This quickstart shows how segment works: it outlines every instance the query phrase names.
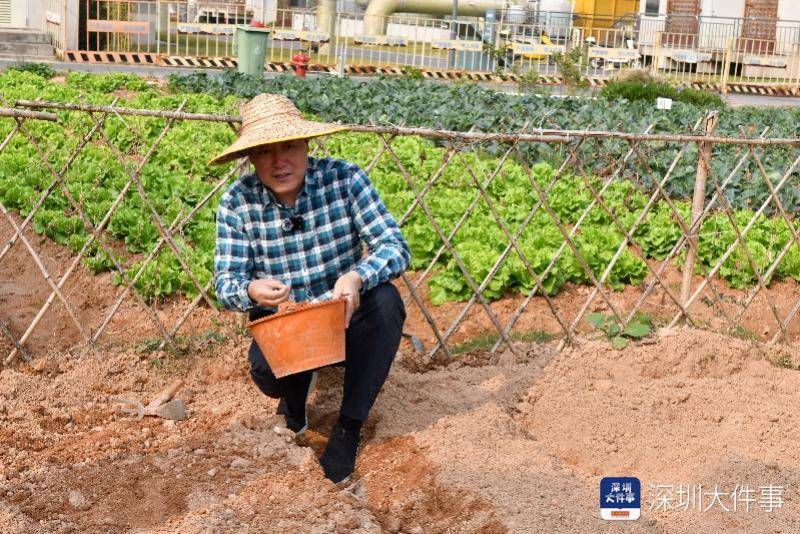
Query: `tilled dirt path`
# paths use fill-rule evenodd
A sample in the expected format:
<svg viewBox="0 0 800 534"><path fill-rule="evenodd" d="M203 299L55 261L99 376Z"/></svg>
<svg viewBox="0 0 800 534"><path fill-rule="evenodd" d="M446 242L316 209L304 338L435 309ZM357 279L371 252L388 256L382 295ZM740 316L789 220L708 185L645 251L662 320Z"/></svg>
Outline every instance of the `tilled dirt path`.
<svg viewBox="0 0 800 534"><path fill-rule="evenodd" d="M775 365L797 355L796 348L769 349L752 342L687 328L658 336L619 352L603 340L588 340L557 355L549 345L528 345L516 359L507 353L491 361L482 353L465 354L446 367L425 367L405 354L395 366L368 423L354 483L339 489L324 480L316 461L336 416L342 379L340 370L324 370L312 399L310 432L295 444L273 431L275 402L262 396L248 380L244 338L228 338L191 357L161 359L159 370L147 354L120 352L82 358L52 354L33 369L24 364L0 371L0 532L743 532L800 532L800 417L795 413L800 372ZM725 512L718 503L707 510L651 510L655 484L677 488L682 483L730 492L739 484L755 488L750 509ZM178 424L114 414L109 398L119 394L148 399L176 375L188 382L178 396L188 401L189 419ZM640 521L615 526L598 519L599 480L604 476L638 476L642 483L643 509ZM768 513L760 503L759 486L781 486L782 507ZM731 508L730 494L719 501Z"/></svg>

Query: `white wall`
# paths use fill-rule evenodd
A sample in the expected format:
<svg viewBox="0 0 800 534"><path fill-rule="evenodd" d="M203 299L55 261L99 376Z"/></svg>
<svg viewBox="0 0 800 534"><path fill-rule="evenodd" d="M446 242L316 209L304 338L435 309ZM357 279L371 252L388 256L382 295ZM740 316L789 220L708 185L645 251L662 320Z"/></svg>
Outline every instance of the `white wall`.
<svg viewBox="0 0 800 534"><path fill-rule="evenodd" d="M25 0L11 0L10 4L11 6L11 22L9 26L13 28L24 28L26 24L28 6L26 4Z"/></svg>
<svg viewBox="0 0 800 534"><path fill-rule="evenodd" d="M744 16L745 0L701 0L701 13L703 16L724 17L740 18Z"/></svg>
<svg viewBox="0 0 800 534"><path fill-rule="evenodd" d="M390 22L387 26L387 36L398 37L404 37L412 41L429 41L439 39L450 39L450 31L439 27L427 26L429 27L416 26L412 24L406 24ZM359 19L348 17L342 17L338 34L343 37L353 37L359 35L363 35L364 31L363 19Z"/></svg>
<svg viewBox="0 0 800 534"><path fill-rule="evenodd" d="M13 28L28 28L42 31L44 28L44 2L41 0L10 0L11 16L11 21L7 26Z"/></svg>
<svg viewBox="0 0 800 534"><path fill-rule="evenodd" d="M27 27L42 31L44 30L44 15L45 9L44 2L38 1L40 2L28 2L27 23Z"/></svg>
<svg viewBox="0 0 800 534"><path fill-rule="evenodd" d="M11 23L8 27L17 28L26 28L44 32L45 26L45 2L41 0L36 1L32 0L10 0L11 10Z"/></svg>
<svg viewBox="0 0 800 534"><path fill-rule="evenodd" d="M779 2L778 13L779 19L791 21L800 21L800 2L797 0L782 0Z"/></svg>
<svg viewBox="0 0 800 534"><path fill-rule="evenodd" d="M264 23L274 22L277 17L277 0L246 0L246 10L252 10L254 14L254 19Z"/></svg>
<svg viewBox="0 0 800 534"><path fill-rule="evenodd" d="M413 26L397 23L388 23L387 28L387 36L406 37L410 40L419 41L429 41L439 39L450 39L450 29L445 30L439 27L425 27Z"/></svg>
<svg viewBox="0 0 800 534"><path fill-rule="evenodd" d="M735 17L739 18L743 17L744 13L745 0L701 0L701 14L706 16L729 17ZM800 0L779 0L778 13L778 18L782 20L800 21ZM659 14L663 15L667 13L667 8L668 0L660 0L659 10ZM641 0L639 11L642 15L645 11L646 0Z"/></svg>
<svg viewBox="0 0 800 534"><path fill-rule="evenodd" d="M65 0L66 8L66 21L62 21L62 24L65 24L65 29L66 41L64 45L67 50L76 50L78 47L79 9L80 8L79 3L82 0Z"/></svg>

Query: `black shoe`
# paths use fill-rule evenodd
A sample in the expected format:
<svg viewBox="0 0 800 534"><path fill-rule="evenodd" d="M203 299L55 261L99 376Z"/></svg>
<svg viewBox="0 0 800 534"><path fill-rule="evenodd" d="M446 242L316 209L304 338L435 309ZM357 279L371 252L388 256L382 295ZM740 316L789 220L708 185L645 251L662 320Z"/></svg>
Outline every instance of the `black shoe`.
<svg viewBox="0 0 800 534"><path fill-rule="evenodd" d="M354 432L347 432L338 422L333 429L325 450L320 459L320 463L323 469L325 476L335 484L340 484L348 481L354 469L360 442L360 431Z"/></svg>
<svg viewBox="0 0 800 534"><path fill-rule="evenodd" d="M284 416L287 428L297 435L303 434L307 429L308 425L307 416L307 402L315 385L316 379L316 372L314 372L304 397L302 401L302 414L299 409L296 413L290 413L287 402L285 398L281 398L275 414Z"/></svg>

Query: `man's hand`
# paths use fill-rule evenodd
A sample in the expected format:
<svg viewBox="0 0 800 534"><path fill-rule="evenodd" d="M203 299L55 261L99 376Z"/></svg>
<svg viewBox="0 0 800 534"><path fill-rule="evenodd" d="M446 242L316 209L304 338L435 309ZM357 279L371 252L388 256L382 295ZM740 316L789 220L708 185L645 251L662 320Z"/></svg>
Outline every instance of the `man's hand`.
<svg viewBox="0 0 800 534"><path fill-rule="evenodd" d="M349 327L349 323L355 310L359 307L360 301L360 290L363 284L359 275L355 271L350 271L339 278L334 285L332 298L336 299L340 297L346 297L347 301L345 321L346 328Z"/></svg>
<svg viewBox="0 0 800 534"><path fill-rule="evenodd" d="M290 286L286 285L275 279L258 279L250 282L247 290L249 297L259 305L267 307L275 307L287 300L289 296Z"/></svg>

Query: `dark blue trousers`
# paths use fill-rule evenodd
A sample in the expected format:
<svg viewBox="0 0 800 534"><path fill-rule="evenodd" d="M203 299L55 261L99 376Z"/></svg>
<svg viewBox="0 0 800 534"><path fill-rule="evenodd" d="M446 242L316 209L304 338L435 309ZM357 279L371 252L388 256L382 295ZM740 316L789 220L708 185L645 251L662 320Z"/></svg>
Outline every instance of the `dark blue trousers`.
<svg viewBox="0 0 800 534"><path fill-rule="evenodd" d="M385 283L363 293L360 305L353 315L346 336L345 380L341 413L353 419L365 421L386 378L399 346L406 314L402 300L396 287L390 283ZM311 371L290 375L279 379L274 376L257 344L253 341L249 349L250 372L254 382L265 395L274 398L285 397L295 392L306 391L312 376ZM264 313L252 312L249 317L253 320Z"/></svg>

